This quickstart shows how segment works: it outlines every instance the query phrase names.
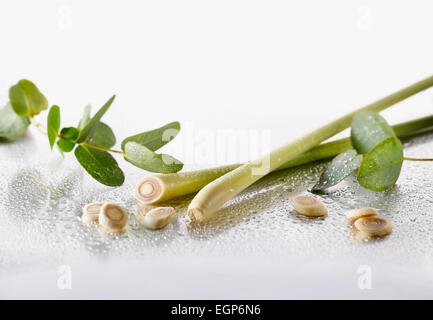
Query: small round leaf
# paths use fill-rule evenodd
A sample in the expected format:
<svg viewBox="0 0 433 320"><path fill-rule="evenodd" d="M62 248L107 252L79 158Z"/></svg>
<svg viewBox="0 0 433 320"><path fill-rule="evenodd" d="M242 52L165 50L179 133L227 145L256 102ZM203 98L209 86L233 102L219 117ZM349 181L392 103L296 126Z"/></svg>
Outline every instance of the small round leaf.
<svg viewBox="0 0 433 320"><path fill-rule="evenodd" d="M14 110L18 115L22 117L27 116L33 116L39 114L42 110L46 110L48 107L48 102L46 98L32 82L24 79L19 81L16 85L12 86L9 91L9 96L11 104Z"/></svg>
<svg viewBox="0 0 433 320"><path fill-rule="evenodd" d="M117 162L111 154L105 151L98 150L87 146L80 145L76 148L74 153L77 159L83 168L96 180L101 183L105 185L114 187L122 185L125 179L124 175L122 171L119 167Z"/></svg>
<svg viewBox="0 0 433 320"><path fill-rule="evenodd" d="M60 150L64 152L71 152L76 144L75 141L78 138L79 132L76 128L72 127L66 127L61 130L60 134L61 136L57 142L57 144Z"/></svg>
<svg viewBox="0 0 433 320"><path fill-rule="evenodd" d="M114 146L116 142L116 139L114 134L111 128L106 124L102 122L100 122L97 126L94 134L90 142L91 143L95 145L107 148L110 148Z"/></svg>
<svg viewBox="0 0 433 320"><path fill-rule="evenodd" d="M399 139L395 137L391 137L384 140L377 145L366 155L361 163L358 173L358 182L365 188L375 191L385 191L391 189L395 184L398 179L401 170L403 157L403 146Z"/></svg>
<svg viewBox="0 0 433 320"><path fill-rule="evenodd" d="M359 154L366 154L379 143L385 139L396 136L393 130L382 116L377 113L373 112L361 112L355 116L352 122L351 133L351 139L353 147L357 150Z"/></svg>

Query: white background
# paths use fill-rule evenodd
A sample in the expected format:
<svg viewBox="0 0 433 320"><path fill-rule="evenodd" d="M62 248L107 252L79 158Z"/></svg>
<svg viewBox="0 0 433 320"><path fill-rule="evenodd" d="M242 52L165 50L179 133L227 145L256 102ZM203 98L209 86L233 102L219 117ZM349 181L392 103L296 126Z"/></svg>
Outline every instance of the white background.
<svg viewBox="0 0 433 320"><path fill-rule="evenodd" d="M173 120L199 128L234 128L270 130L272 146L277 146L349 111L364 105L431 74L433 69L433 47L430 40L433 25L431 1L218 1L4 1L0 2L0 38L2 42L0 57L0 102L6 103L8 87L23 77L33 80L47 96L51 104L58 104L62 109L64 125L75 125L85 105L91 103L95 109L100 106L113 94L117 94L117 100L105 118L120 137L150 129ZM423 94L384 113L391 123L425 115L432 107L431 94ZM190 165L197 161L185 156L186 150L176 155ZM222 162L211 157L206 166Z"/></svg>
<svg viewBox="0 0 433 320"><path fill-rule="evenodd" d="M22 78L28 78L36 83L52 104L58 104L62 110L63 125L76 125L86 104L91 103L96 109L113 94L117 94L116 102L104 118L121 138L176 120L204 129L241 128L271 131L271 146L277 146L347 112L371 102L433 73L432 16L433 1L429 0L385 1L310 0L304 1L102 1L37 1L1 0L0 5L0 102L6 104L8 87ZM383 113L392 124L432 113L433 101L431 92L425 92ZM264 278L261 292L253 292L239 288L230 297L330 297L323 291L297 293L303 284L292 283L294 290L287 296L287 283L281 283L281 287L268 287ZM208 298L222 297L224 291L221 285L217 291L176 292L171 297L197 297L197 292ZM126 297L138 296L140 288L130 292L127 281L118 293ZM7 285L13 289L18 282L24 286L29 280L23 275L20 279L10 278ZM23 288L29 297L38 296L38 287ZM147 292L140 297L168 297L160 292ZM392 296L392 287L384 291L376 291L373 297L382 297L385 293ZM318 277L314 280L327 282L327 289L333 280ZM199 165L193 161L184 161L191 167ZM240 281L248 290L248 278ZM276 276L285 274L286 270L276 270ZM344 292L340 292L332 297L344 297ZM355 282L356 275L347 275ZM182 161L186 154L177 155ZM206 278L203 272L197 279ZM17 296L24 294L17 288ZM240 266L236 274L242 274Z"/></svg>

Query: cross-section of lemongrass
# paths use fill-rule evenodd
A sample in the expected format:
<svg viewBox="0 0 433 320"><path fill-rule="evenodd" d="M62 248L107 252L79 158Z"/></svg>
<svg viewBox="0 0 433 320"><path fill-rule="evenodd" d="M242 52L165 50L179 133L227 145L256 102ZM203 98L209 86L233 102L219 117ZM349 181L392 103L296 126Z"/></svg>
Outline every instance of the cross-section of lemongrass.
<svg viewBox="0 0 433 320"><path fill-rule="evenodd" d="M377 209L370 207L362 207L364 208L359 208L346 211L346 216L349 220L349 225L351 225L358 219L362 217L377 217L378 213Z"/></svg>
<svg viewBox="0 0 433 320"><path fill-rule="evenodd" d="M362 238L371 237L380 237L388 235L392 232L392 226L386 219L378 217L364 217L357 219L354 223L354 227L362 234Z"/></svg>
<svg viewBox="0 0 433 320"><path fill-rule="evenodd" d="M174 211L174 207L169 207L142 205L137 205L135 208L134 214L137 220L146 228L151 230L155 230L163 228L168 225L169 222L173 219Z"/></svg>
<svg viewBox="0 0 433 320"><path fill-rule="evenodd" d="M178 197L199 191L206 185L216 179L240 166L242 164L234 164L215 168L170 174L147 176L138 183L134 192L136 198L142 203L149 204L166 201ZM334 157L352 147L350 138L345 138L319 145L301 154L290 160L276 170L280 170ZM433 129L433 116L429 116L398 124L392 127L399 138L403 138L429 130Z"/></svg>
<svg viewBox="0 0 433 320"><path fill-rule="evenodd" d="M98 223L99 216L100 210L104 203L100 202L96 202L94 203L90 203L83 207L83 209L82 222L86 224L93 224Z"/></svg>
<svg viewBox="0 0 433 320"><path fill-rule="evenodd" d="M400 101L433 85L433 75L408 87L364 107L354 111L315 130L310 133L291 142L254 161L242 165L208 184L202 189L198 193L191 202L187 212L191 219L200 222L207 220L213 216L226 202L255 182L272 171L280 167L285 163L349 127L354 116L358 113L364 111L368 111L379 112Z"/></svg>
<svg viewBox="0 0 433 320"><path fill-rule="evenodd" d="M101 231L107 233L111 233L116 234L124 232L128 220L128 216L122 207L118 205L111 203L106 203L101 207L98 220Z"/></svg>
<svg viewBox="0 0 433 320"><path fill-rule="evenodd" d="M143 218L140 222L142 223L145 228L152 230L156 230L161 229L167 226L170 222L172 218L174 212L174 208L170 207L158 207L151 210L145 214Z"/></svg>
<svg viewBox="0 0 433 320"><path fill-rule="evenodd" d="M291 199L291 203L296 211L301 214L308 217L323 217L327 216L328 212L324 204L319 200L313 197L309 196L300 195L295 197Z"/></svg>

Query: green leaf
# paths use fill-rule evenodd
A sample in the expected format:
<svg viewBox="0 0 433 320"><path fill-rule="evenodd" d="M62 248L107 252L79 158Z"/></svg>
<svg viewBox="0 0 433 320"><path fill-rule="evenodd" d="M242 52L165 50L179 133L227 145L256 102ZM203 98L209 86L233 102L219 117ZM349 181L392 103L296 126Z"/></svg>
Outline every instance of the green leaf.
<svg viewBox="0 0 433 320"><path fill-rule="evenodd" d="M124 139L121 146L122 150L125 150L125 146L127 142L135 142L140 144L152 151L156 151L157 150L172 140L178 133L180 129L180 125L179 122L173 122L159 128L149 131L138 134Z"/></svg>
<svg viewBox="0 0 433 320"><path fill-rule="evenodd" d="M357 151L353 149L349 149L335 157L330 163L327 168L320 177L319 181L312 189L313 192L322 191L335 185L341 182L360 166L363 159L363 155L357 155Z"/></svg>
<svg viewBox="0 0 433 320"><path fill-rule="evenodd" d="M163 154L156 154L151 150L140 144L135 142L127 142L125 146L125 160L126 160L136 166L151 172L164 173L173 173L177 172L183 168L183 164L178 160L169 155Z"/></svg>
<svg viewBox="0 0 433 320"><path fill-rule="evenodd" d="M77 142L80 143L90 140L95 132L100 120L102 117L106 112L113 102L115 98L115 95L113 95L98 111L86 124L82 130L80 130L80 134L78 139Z"/></svg>
<svg viewBox="0 0 433 320"><path fill-rule="evenodd" d="M111 154L105 151L98 150L87 146L79 145L75 150L75 155L77 159L81 165L94 179L103 184L109 186L121 186L123 183L125 178L123 172L119 167L116 161Z"/></svg>
<svg viewBox="0 0 433 320"><path fill-rule="evenodd" d="M90 104L86 106L84 110L83 115L79 123L77 128L81 131L83 129L90 119L91 110L91 106Z"/></svg>
<svg viewBox="0 0 433 320"><path fill-rule="evenodd" d="M55 105L50 108L50 109L47 120L47 133L51 149L52 149L57 138L60 127L60 108Z"/></svg>
<svg viewBox="0 0 433 320"><path fill-rule="evenodd" d="M91 143L95 145L107 148L110 148L114 146L116 142L116 139L114 134L111 128L106 124L102 122L100 122L97 127L95 132L90 142Z"/></svg>
<svg viewBox="0 0 433 320"><path fill-rule="evenodd" d="M12 86L9 91L9 96L11 104L14 110L18 115L22 117L27 116L33 116L39 114L42 110L46 110L48 107L48 102L46 98L32 82L24 79L19 81L16 85Z"/></svg>
<svg viewBox="0 0 433 320"><path fill-rule="evenodd" d="M397 137L391 137L384 140L374 147L364 158L360 166L358 173L358 181L362 187L375 191L386 191L393 187L398 179L401 170L403 157L403 145Z"/></svg>
<svg viewBox="0 0 433 320"><path fill-rule="evenodd" d="M79 135L79 131L76 128L72 127L66 127L61 130L60 135L66 138L67 139L61 138L60 137L57 143L57 144L60 150L64 152L71 152L73 149L76 143L75 142Z"/></svg>
<svg viewBox="0 0 433 320"><path fill-rule="evenodd" d="M393 130L388 124L384 118L377 113L373 112L363 112L356 115L352 121L351 134L351 139L353 147L361 154L366 154L379 143L384 140L390 137L395 137L395 134Z"/></svg>
<svg viewBox="0 0 433 320"><path fill-rule="evenodd" d="M19 136L25 133L28 127L30 122L28 117L21 117L16 114L9 102L5 107L0 110L0 137L11 138Z"/></svg>

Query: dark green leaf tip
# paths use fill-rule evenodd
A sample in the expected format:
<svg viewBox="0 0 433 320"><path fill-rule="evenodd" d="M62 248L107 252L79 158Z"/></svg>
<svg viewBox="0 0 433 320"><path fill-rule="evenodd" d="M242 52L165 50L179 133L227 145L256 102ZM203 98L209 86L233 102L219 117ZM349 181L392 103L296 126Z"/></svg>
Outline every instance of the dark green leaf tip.
<svg viewBox="0 0 433 320"><path fill-rule="evenodd" d="M115 98L115 95L113 95L98 111L86 124L82 130L80 130L80 134L78 140L76 142L81 143L85 141L89 141L93 136L100 121L100 120L109 108L113 102Z"/></svg>

